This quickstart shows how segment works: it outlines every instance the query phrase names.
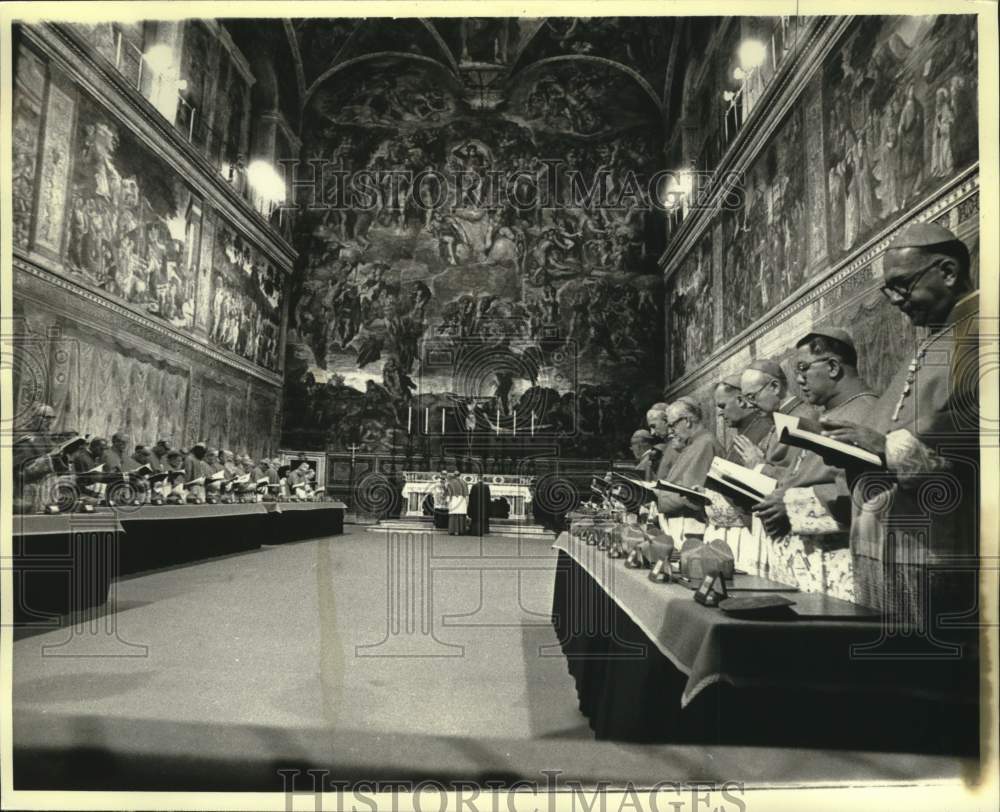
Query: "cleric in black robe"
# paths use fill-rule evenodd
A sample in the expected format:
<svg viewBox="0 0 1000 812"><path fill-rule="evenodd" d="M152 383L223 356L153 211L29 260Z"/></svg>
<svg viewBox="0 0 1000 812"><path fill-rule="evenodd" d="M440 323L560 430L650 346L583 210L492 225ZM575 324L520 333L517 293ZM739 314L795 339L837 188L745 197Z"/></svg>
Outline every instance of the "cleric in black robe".
<svg viewBox="0 0 1000 812"><path fill-rule="evenodd" d="M482 536L490 533L490 518L491 496L489 486L480 480L471 487L469 496L468 513L470 524L468 534Z"/></svg>

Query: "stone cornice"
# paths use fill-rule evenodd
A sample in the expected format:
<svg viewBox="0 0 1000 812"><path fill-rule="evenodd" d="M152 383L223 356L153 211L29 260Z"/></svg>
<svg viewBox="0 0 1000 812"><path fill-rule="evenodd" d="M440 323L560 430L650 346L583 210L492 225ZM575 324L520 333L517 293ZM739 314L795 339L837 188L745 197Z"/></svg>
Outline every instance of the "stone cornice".
<svg viewBox="0 0 1000 812"><path fill-rule="evenodd" d="M74 298L86 301L103 309L110 318L85 325L89 330L99 331L111 336L118 336L122 331L115 326L120 321L126 321L137 333L146 335L150 346L180 347L193 352L207 360L220 364L245 376L251 376L271 386L281 387L283 378L280 373L267 371L233 354L220 350L194 338L187 332L161 321L147 317L126 305L112 300L59 274L51 261L37 255L26 256L18 249L14 249L13 268ZM48 295L27 289L15 272L14 285L15 296L30 298L40 304L50 308L54 306L51 287ZM66 316L79 318L79 314L61 308Z"/></svg>
<svg viewBox="0 0 1000 812"><path fill-rule="evenodd" d="M832 291L885 252L894 234L906 224L933 220L979 190L979 166L977 162L942 188L933 193L901 217L890 223L831 267L826 274L818 274L783 303L765 314L752 325L726 342L695 368L670 384L664 394L669 397L689 389L695 381L739 351Z"/></svg>
<svg viewBox="0 0 1000 812"><path fill-rule="evenodd" d="M96 57L74 32L62 25L45 23L37 25L23 25L25 35L54 64L64 73L82 86L132 130L136 137L194 187L205 203L219 212L286 273L290 273L297 256L296 251L257 214L247 201L243 200L221 176L204 155L184 138L121 74L102 58Z"/></svg>
<svg viewBox="0 0 1000 812"><path fill-rule="evenodd" d="M814 19L792 55L784 62L747 119L714 171L720 179L745 173L763 151L788 112L801 95L831 50L836 46L853 17L821 18ZM716 182L680 226L659 259L664 281L668 281L686 255L708 229L713 226L715 217L729 189L728 184Z"/></svg>

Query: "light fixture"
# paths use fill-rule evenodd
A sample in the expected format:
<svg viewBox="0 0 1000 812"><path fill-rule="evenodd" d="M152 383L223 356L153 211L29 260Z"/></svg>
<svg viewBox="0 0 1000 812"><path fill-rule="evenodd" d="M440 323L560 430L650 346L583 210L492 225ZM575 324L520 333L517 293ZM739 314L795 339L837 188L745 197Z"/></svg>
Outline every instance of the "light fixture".
<svg viewBox="0 0 1000 812"><path fill-rule="evenodd" d="M728 103L733 101L735 97L735 92L726 90L722 93L724 101Z"/></svg>
<svg viewBox="0 0 1000 812"><path fill-rule="evenodd" d="M149 50L144 53L143 58L147 63L156 73L161 75L169 73L174 65L173 50L167 45L163 43L159 43L152 46Z"/></svg>
<svg viewBox="0 0 1000 812"><path fill-rule="evenodd" d="M740 45L737 54L740 66L744 72L749 73L763 65L766 58L767 50L765 45L758 40L752 39L748 39L743 41Z"/></svg>
<svg viewBox="0 0 1000 812"><path fill-rule="evenodd" d="M685 169L680 172L678 178L678 183L680 191L686 198L690 197L693 191L694 179L693 173L689 170Z"/></svg>
<svg viewBox="0 0 1000 812"><path fill-rule="evenodd" d="M669 172L660 185L660 202L664 209L670 211L680 209L685 213L693 190L693 175L691 171L686 169Z"/></svg>
<svg viewBox="0 0 1000 812"><path fill-rule="evenodd" d="M247 169L247 180L256 197L262 205L259 210L268 215L274 206L285 202L287 190L284 179L269 162L262 160L256 160L251 162Z"/></svg>
<svg viewBox="0 0 1000 812"><path fill-rule="evenodd" d="M179 68L175 63L173 50L165 43L157 43L144 53L143 58L150 68L152 76L152 80L149 90L149 98L151 102L167 120L173 123L175 119L179 91L187 88L187 81L180 78Z"/></svg>

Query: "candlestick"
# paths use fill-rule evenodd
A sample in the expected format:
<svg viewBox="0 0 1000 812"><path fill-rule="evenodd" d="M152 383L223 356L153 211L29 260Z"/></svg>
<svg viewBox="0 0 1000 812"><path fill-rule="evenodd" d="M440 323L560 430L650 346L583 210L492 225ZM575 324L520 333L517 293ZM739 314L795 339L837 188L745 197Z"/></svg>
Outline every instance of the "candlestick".
<svg viewBox="0 0 1000 812"><path fill-rule="evenodd" d="M500 409L498 405L496 416L496 435L499 436L500 434Z"/></svg>
<svg viewBox="0 0 1000 812"><path fill-rule="evenodd" d="M514 409L512 413L512 436L516 438L517 414L516 409Z"/></svg>
<svg viewBox="0 0 1000 812"><path fill-rule="evenodd" d="M412 407L408 407L407 424L407 432L408 436L411 432L412 422Z"/></svg>
<svg viewBox="0 0 1000 812"><path fill-rule="evenodd" d="M531 436L533 437L535 433L535 414L533 410L531 412Z"/></svg>
<svg viewBox="0 0 1000 812"><path fill-rule="evenodd" d="M429 414L429 407L425 407L425 431L428 435L430 433Z"/></svg>
<svg viewBox="0 0 1000 812"><path fill-rule="evenodd" d="M444 408L442 408L441 413L441 431L442 435L445 434L446 428L446 422L445 424L446 417Z"/></svg>

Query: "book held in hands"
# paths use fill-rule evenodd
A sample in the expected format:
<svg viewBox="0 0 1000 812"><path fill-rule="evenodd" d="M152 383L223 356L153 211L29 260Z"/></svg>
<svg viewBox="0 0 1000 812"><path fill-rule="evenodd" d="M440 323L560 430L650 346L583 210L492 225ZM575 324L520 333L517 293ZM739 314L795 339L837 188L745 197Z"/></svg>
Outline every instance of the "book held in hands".
<svg viewBox="0 0 1000 812"><path fill-rule="evenodd" d="M720 457L714 457L705 480L706 488L719 492L736 505L745 508L758 503L773 492L777 485L777 480L752 469Z"/></svg>
<svg viewBox="0 0 1000 812"><path fill-rule="evenodd" d="M618 474L622 478L635 485L650 491L665 491L701 501L708 501L708 498L700 491L665 480L649 481L633 479L624 475Z"/></svg>
<svg viewBox="0 0 1000 812"><path fill-rule="evenodd" d="M863 466L884 469L885 465L884 459L879 455L854 445L822 435L825 428L817 421L775 412L773 416L778 438L786 444L811 451L823 457L826 462L843 468Z"/></svg>

